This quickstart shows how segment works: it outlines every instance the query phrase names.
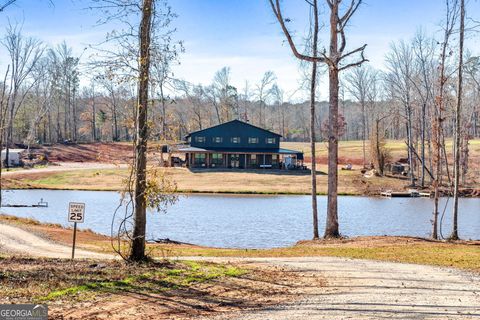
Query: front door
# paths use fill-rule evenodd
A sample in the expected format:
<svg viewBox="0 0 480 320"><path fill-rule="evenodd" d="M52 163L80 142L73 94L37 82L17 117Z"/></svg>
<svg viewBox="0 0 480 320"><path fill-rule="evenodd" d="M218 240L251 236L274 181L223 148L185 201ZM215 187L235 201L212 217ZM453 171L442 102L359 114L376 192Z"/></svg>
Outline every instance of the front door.
<svg viewBox="0 0 480 320"><path fill-rule="evenodd" d="M239 168L240 160L239 154L232 154L230 157L230 167L233 168Z"/></svg>

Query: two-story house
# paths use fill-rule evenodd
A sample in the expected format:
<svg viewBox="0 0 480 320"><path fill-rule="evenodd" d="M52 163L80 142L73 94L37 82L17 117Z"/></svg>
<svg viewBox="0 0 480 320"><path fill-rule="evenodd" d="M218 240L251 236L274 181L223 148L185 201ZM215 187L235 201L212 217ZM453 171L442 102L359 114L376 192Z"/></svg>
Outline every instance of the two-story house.
<svg viewBox="0 0 480 320"><path fill-rule="evenodd" d="M234 120L222 124L187 134L186 139L191 146L177 150L185 154L185 158L187 166L193 168L230 168L253 169L258 168L293 169L303 165L303 153L298 151L279 148L281 135L275 133L238 120Z"/></svg>

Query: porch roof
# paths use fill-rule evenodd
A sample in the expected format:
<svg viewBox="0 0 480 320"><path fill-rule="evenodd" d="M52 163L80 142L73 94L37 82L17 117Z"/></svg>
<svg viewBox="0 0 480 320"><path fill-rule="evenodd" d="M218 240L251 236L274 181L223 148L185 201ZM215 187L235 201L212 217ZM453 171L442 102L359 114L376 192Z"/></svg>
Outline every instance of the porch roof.
<svg viewBox="0 0 480 320"><path fill-rule="evenodd" d="M275 148L271 149L263 148L265 149L251 148L203 148L193 147L189 147L183 148L178 149L178 152L185 153L244 153L249 153L256 154L254 153L263 154L261 153L272 154L300 155L303 155L303 152L299 151L281 148Z"/></svg>

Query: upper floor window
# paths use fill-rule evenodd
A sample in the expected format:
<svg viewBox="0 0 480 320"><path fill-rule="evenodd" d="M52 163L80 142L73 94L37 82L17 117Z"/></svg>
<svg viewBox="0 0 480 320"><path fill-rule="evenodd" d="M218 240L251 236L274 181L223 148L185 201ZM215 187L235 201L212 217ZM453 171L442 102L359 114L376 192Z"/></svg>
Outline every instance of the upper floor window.
<svg viewBox="0 0 480 320"><path fill-rule="evenodd" d="M254 144L258 143L258 139L259 141L258 137L249 137L248 139L248 143L253 144Z"/></svg>
<svg viewBox="0 0 480 320"><path fill-rule="evenodd" d="M195 138L195 142L200 143L204 143L205 141L205 137L197 136Z"/></svg>
<svg viewBox="0 0 480 320"><path fill-rule="evenodd" d="M231 140L232 143L240 143L240 137L232 137Z"/></svg>
<svg viewBox="0 0 480 320"><path fill-rule="evenodd" d="M274 138L266 138L266 143L269 144L274 144L276 143L276 139Z"/></svg>
<svg viewBox="0 0 480 320"><path fill-rule="evenodd" d="M223 139L222 137L213 137L213 142L216 143L222 143Z"/></svg>

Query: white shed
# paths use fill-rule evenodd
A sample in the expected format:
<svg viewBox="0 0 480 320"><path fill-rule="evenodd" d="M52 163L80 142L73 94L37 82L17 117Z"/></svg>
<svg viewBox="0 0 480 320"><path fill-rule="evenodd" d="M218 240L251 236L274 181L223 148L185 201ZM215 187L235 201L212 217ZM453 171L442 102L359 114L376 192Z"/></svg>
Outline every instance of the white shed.
<svg viewBox="0 0 480 320"><path fill-rule="evenodd" d="M22 153L26 151L26 149L9 149L9 166L19 166L21 163L21 157ZM6 157L6 149L3 149L1 152L1 160L2 162L5 161Z"/></svg>

